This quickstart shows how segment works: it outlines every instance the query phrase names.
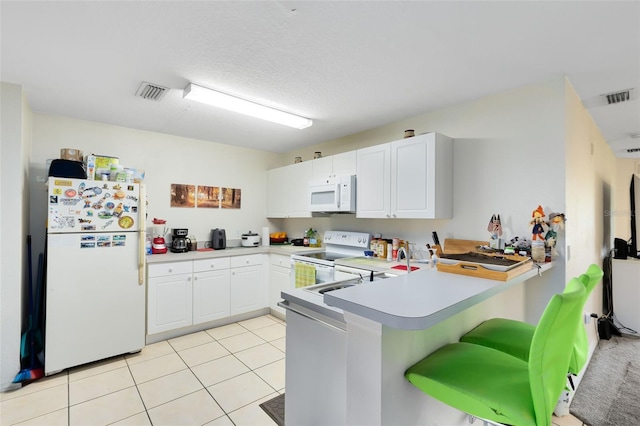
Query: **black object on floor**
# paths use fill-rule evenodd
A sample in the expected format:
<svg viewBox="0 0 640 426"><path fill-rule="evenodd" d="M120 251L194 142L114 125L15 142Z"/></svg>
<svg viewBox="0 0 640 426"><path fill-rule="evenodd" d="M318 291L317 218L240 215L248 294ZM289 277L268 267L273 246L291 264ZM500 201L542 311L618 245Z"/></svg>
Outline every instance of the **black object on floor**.
<svg viewBox="0 0 640 426"><path fill-rule="evenodd" d="M284 426L285 422L285 394L282 394L275 397L270 400L259 405L279 426Z"/></svg>

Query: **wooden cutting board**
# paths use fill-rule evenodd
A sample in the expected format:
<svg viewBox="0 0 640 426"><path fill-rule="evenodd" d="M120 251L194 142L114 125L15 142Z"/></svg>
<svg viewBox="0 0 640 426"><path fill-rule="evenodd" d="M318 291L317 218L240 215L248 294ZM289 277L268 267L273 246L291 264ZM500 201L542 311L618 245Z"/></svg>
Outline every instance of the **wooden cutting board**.
<svg viewBox="0 0 640 426"><path fill-rule="evenodd" d="M488 246L488 241L467 240L446 238L444 242L443 253L450 254L473 252L479 251L476 247L483 246Z"/></svg>
<svg viewBox="0 0 640 426"><path fill-rule="evenodd" d="M438 261L437 268L439 271L490 279L504 281L508 280L531 269L533 264L530 259L525 262L528 258L515 255L507 255L509 256L499 255L510 259L523 262L522 264L505 272L490 270L479 264L475 263L460 262L452 265L444 264ZM487 241L452 239L445 239L444 250L444 254L459 254L473 252L481 252L477 247L489 245ZM493 254L482 252L488 255Z"/></svg>

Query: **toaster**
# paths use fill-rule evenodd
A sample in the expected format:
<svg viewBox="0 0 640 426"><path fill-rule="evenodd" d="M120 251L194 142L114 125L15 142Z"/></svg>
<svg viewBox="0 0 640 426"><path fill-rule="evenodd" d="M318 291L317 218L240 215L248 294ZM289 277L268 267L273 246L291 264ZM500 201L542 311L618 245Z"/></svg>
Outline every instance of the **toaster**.
<svg viewBox="0 0 640 426"><path fill-rule="evenodd" d="M226 247L226 234L224 229L215 228L211 230L211 246L214 250L225 249Z"/></svg>

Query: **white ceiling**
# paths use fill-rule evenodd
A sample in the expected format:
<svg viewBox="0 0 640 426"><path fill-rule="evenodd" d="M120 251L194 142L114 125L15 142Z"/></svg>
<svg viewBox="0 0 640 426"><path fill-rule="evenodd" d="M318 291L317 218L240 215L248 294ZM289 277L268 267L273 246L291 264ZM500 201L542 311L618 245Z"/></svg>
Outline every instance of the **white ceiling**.
<svg viewBox="0 0 640 426"><path fill-rule="evenodd" d="M640 153L628 154L626 148L640 148L640 138L630 137L640 132L640 2L587 1L524 2L388 1L255 1L75 1L0 1L1 31L0 80L22 85L32 110L41 112L281 153L373 128L387 123L531 83L567 76L618 157L640 158ZM299 130L227 112L182 99L182 91L189 81L314 119L313 127ZM161 102L148 101L134 95L142 80L171 88ZM631 102L607 106L602 94L633 88Z"/></svg>

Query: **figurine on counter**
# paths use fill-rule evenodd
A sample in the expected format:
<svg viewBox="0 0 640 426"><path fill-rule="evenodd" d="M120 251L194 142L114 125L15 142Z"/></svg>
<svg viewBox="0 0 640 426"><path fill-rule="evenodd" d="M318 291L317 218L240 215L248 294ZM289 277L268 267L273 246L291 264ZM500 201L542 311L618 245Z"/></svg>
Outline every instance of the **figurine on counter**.
<svg viewBox="0 0 640 426"><path fill-rule="evenodd" d="M546 246L550 248L552 257L556 257L559 255L556 249L557 238L558 232L564 228L564 224L566 220L564 213L551 213L549 216L549 220L547 224L549 228L545 236Z"/></svg>
<svg viewBox="0 0 640 426"><path fill-rule="evenodd" d="M493 214L489 222L487 229L491 236L490 247L494 249L500 249L502 244L500 237L502 236L503 232L501 224L500 215Z"/></svg>
<svg viewBox="0 0 640 426"><path fill-rule="evenodd" d="M540 205L536 208L538 209L533 210L532 215L533 220L529 223L534 226L532 228L532 241L539 239L544 242L545 238L544 239L545 230L544 228L546 224L543 220L545 216L543 209Z"/></svg>
<svg viewBox="0 0 640 426"><path fill-rule="evenodd" d="M521 238L517 236L513 238L508 242L507 246L511 247L516 251L514 252L526 251L530 251L531 247L531 242L525 238Z"/></svg>
<svg viewBox="0 0 640 426"><path fill-rule="evenodd" d="M493 239L498 239L502 234L503 233L501 223L500 215L493 214L489 222L487 229L491 235L492 240Z"/></svg>

